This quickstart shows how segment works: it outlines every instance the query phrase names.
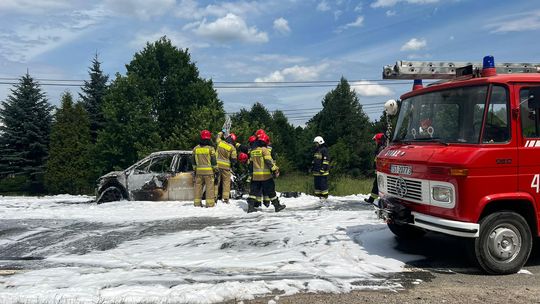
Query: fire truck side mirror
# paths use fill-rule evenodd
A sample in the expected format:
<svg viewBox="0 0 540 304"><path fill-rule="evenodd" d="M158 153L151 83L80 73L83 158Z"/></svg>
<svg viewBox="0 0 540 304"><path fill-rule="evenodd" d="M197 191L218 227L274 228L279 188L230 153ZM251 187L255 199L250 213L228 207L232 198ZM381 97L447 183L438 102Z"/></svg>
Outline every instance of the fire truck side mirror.
<svg viewBox="0 0 540 304"><path fill-rule="evenodd" d="M540 87L531 87L529 90L528 104L528 108L533 109L535 109L540 108Z"/></svg>

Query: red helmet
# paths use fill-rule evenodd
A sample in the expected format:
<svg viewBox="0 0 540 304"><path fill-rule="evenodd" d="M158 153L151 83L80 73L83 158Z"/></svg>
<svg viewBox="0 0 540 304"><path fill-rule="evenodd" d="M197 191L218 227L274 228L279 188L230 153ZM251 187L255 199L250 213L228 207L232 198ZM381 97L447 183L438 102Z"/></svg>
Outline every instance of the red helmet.
<svg viewBox="0 0 540 304"><path fill-rule="evenodd" d="M249 157L248 158L248 154L241 152L240 154L239 152L238 158L239 162L244 163L246 163Z"/></svg>
<svg viewBox="0 0 540 304"><path fill-rule="evenodd" d="M250 136L248 140L250 142L248 143L252 143L255 142L257 138L255 137L257 136L252 136L254 135Z"/></svg>
<svg viewBox="0 0 540 304"><path fill-rule="evenodd" d="M200 134L201 139L203 140L207 140L211 139L211 132L207 130L202 130Z"/></svg>
<svg viewBox="0 0 540 304"><path fill-rule="evenodd" d="M234 142L236 142L237 138L237 137L234 133L230 133L228 137Z"/></svg>
<svg viewBox="0 0 540 304"><path fill-rule="evenodd" d="M270 142L270 139L268 135L264 133L265 134L261 134L259 137L259 140L263 141L267 146Z"/></svg>
<svg viewBox="0 0 540 304"><path fill-rule="evenodd" d="M374 140L378 143L382 142L383 141L385 136L384 133L378 133L374 135L373 140Z"/></svg>
<svg viewBox="0 0 540 304"><path fill-rule="evenodd" d="M260 138L262 134L266 134L266 132L262 129L258 129L260 130L257 130L255 134L257 138Z"/></svg>

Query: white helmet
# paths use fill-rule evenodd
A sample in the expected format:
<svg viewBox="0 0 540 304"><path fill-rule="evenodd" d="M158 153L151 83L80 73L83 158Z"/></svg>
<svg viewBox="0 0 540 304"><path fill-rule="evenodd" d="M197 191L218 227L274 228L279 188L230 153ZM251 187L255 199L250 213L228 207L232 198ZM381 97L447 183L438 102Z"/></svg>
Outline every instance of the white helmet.
<svg viewBox="0 0 540 304"><path fill-rule="evenodd" d="M325 143L324 139L320 136L318 136L314 138L313 142L315 142L321 145Z"/></svg>
<svg viewBox="0 0 540 304"><path fill-rule="evenodd" d="M398 110L398 105L396 101L392 99L389 99L384 105L385 110L388 115L392 116L397 114Z"/></svg>

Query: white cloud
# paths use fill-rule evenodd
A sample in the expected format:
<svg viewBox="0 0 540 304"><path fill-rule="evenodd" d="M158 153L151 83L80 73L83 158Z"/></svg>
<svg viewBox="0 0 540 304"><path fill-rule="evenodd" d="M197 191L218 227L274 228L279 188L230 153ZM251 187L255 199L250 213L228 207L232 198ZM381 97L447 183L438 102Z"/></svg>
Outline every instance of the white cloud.
<svg viewBox="0 0 540 304"><path fill-rule="evenodd" d="M359 81L357 82L351 82L351 88L355 90L358 95L363 96L387 96L395 94L391 89L387 87L373 82L367 81Z"/></svg>
<svg viewBox="0 0 540 304"><path fill-rule="evenodd" d="M358 16L355 21L339 27L335 32L337 32L338 33L343 31L344 30L355 27L359 27L363 26L364 18L363 16Z"/></svg>
<svg viewBox="0 0 540 304"><path fill-rule="evenodd" d="M42 0L38 1L32 0L0 0L0 14L7 14L15 12L17 13L34 14L40 14L52 11L67 9L72 7L74 1L58 0Z"/></svg>
<svg viewBox="0 0 540 304"><path fill-rule="evenodd" d="M423 49L427 46L427 41L424 39L422 39L412 38L401 47L401 51L415 51Z"/></svg>
<svg viewBox="0 0 540 304"><path fill-rule="evenodd" d="M161 16L171 11L176 5L176 0L105 0L104 3L105 7L118 14L133 15L141 19L146 20L157 16Z"/></svg>
<svg viewBox="0 0 540 304"><path fill-rule="evenodd" d="M275 20L274 20L273 24L273 28L278 32L285 35L285 34L289 34L291 31L290 26L289 28L288 21L282 17Z"/></svg>
<svg viewBox="0 0 540 304"><path fill-rule="evenodd" d="M268 3L248 2L243 1L233 2L222 2L218 4L211 4L204 7L198 5L198 2L194 0L181 0L176 11L176 16L185 19L195 20L210 16L219 17L223 17L230 13L239 16L245 16L259 13L264 10L264 9Z"/></svg>
<svg viewBox="0 0 540 304"><path fill-rule="evenodd" d="M248 27L245 21L239 16L229 13L224 17L220 18L213 22L207 23L205 18L194 31L194 32L200 36L204 37L223 43L235 41L239 41L255 43L265 43L269 41L267 33L259 31L256 27Z"/></svg>
<svg viewBox="0 0 540 304"><path fill-rule="evenodd" d="M439 2L439 0L377 0L371 4L371 7L375 8L386 7L390 7L394 6L399 2L403 2L411 4L430 4Z"/></svg>
<svg viewBox="0 0 540 304"><path fill-rule="evenodd" d="M345 28L356 27L361 27L363 25L364 17L362 16L358 16L356 20L353 22L349 23L345 25Z"/></svg>
<svg viewBox="0 0 540 304"><path fill-rule="evenodd" d="M335 12L334 10L334 19L336 20L340 19L339 18L343 13L344 12L340 10L336 10Z"/></svg>
<svg viewBox="0 0 540 304"><path fill-rule="evenodd" d="M361 3L359 3L354 9L355 12L361 12L363 9L363 4Z"/></svg>
<svg viewBox="0 0 540 304"><path fill-rule="evenodd" d="M209 47L209 44L205 43L197 42L193 41L186 36L181 32L176 31L171 29L167 27L164 27L159 30L154 32L146 31L142 31L137 33L133 39L130 44L133 48L140 49L144 47L148 41L151 43L159 39L164 36L171 40L172 44L180 48L184 49L188 48L191 50L201 48Z"/></svg>
<svg viewBox="0 0 540 304"><path fill-rule="evenodd" d="M329 7L328 3L324 0L322 1L318 4L316 9L319 11L320 11L324 12L330 10L330 5Z"/></svg>
<svg viewBox="0 0 540 304"><path fill-rule="evenodd" d="M13 24L12 30L0 29L0 55L11 61L18 62L26 62L40 55L63 45L79 37L93 27L98 25L108 15L100 8L96 8L91 10L72 11L69 15L59 14L52 18L46 22L39 20L26 20L23 22Z"/></svg>
<svg viewBox="0 0 540 304"><path fill-rule="evenodd" d="M291 56L276 54L264 54L253 57L252 60L258 62L272 62L282 64L292 64L299 63L307 61L307 58L303 57Z"/></svg>
<svg viewBox="0 0 540 304"><path fill-rule="evenodd" d="M254 82L271 82L294 81L305 81L314 80L318 79L320 74L326 70L330 65L326 63L314 66L301 66L297 65L273 72L265 77L256 78Z"/></svg>
<svg viewBox="0 0 540 304"><path fill-rule="evenodd" d="M524 13L520 14L516 14L504 17L494 21L486 25L486 28L491 30L491 33L497 33L518 32L525 31L536 30L540 29L540 11L536 11L532 12Z"/></svg>
<svg viewBox="0 0 540 304"><path fill-rule="evenodd" d="M386 10L386 16L389 17L394 16L396 15L396 11L392 10L388 10L387 12Z"/></svg>

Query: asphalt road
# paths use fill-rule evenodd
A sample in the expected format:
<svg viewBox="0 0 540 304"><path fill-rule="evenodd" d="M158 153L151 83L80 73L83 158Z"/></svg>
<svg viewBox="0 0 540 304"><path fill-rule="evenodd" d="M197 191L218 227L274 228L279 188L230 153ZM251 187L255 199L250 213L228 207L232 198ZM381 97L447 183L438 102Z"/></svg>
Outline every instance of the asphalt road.
<svg viewBox="0 0 540 304"><path fill-rule="evenodd" d="M357 291L345 294L299 294L292 296L283 296L275 295L244 303L320 303L506 303L540 303L540 245L536 244L532 254L522 273L503 276L485 275L471 262L466 253L467 240L429 232L424 238L415 241L397 242L394 249L401 252L426 258L406 263L409 271L392 274L381 274L381 279L400 283L405 289L396 292L382 291ZM131 222L110 224L72 220L44 220L36 219L0 221L0 240L11 240L7 242L0 242L0 277L21 271L71 265L58 265L45 259L60 253L85 254L94 250L111 250L124 242L150 236L162 235L183 230L195 230L210 226L230 225L234 220L199 217L179 220L164 220L144 222ZM339 209L353 209L360 208L358 204L340 204ZM358 281L359 286L366 286L369 282Z"/></svg>
<svg viewBox="0 0 540 304"><path fill-rule="evenodd" d="M481 272L466 254L468 245L467 240L455 237L451 237L435 233L428 233L424 238L411 242L397 242L396 249L405 253L415 254L425 256L425 259L410 262L406 265L410 271L394 275L388 279L394 279L402 283L404 289L396 292L380 291L357 291L345 294L301 294L283 297L273 296L258 299L245 303L268 303L272 301L279 303L415 303L431 303L435 304L448 303L540 303L540 241L536 243L528 262L520 273L509 275L487 275Z"/></svg>

